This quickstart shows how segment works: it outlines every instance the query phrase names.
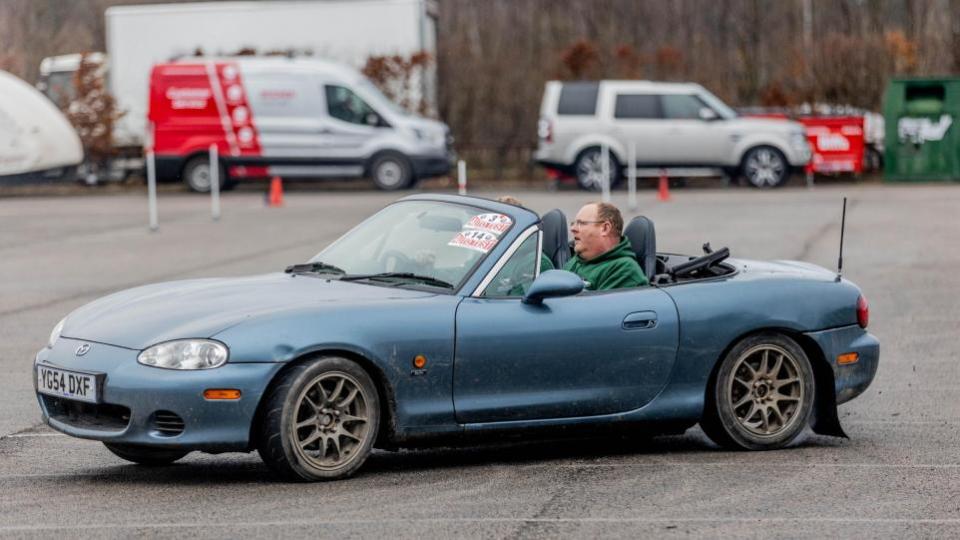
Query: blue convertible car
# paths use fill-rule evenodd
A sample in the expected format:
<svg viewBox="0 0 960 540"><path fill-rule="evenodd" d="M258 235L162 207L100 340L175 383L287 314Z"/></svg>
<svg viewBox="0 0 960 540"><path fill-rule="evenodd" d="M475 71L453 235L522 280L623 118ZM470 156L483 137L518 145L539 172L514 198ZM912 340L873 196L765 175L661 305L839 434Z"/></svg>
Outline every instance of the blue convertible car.
<svg viewBox="0 0 960 540"><path fill-rule="evenodd" d="M202 279L150 285L116 293L79 308L58 324L35 360L34 382L44 419L54 430L99 441L120 457L142 464L170 463L190 452L257 451L277 474L295 481L340 478L356 472L374 448L410 447L473 436L482 438L555 429L584 434L588 428L609 427L636 433L679 432L699 422L708 436L723 447L759 450L783 447L809 426L817 433L843 436L835 406L862 393L876 374L879 343L867 330L868 308L857 286L833 273L805 262L733 260L726 248L696 256L656 253L653 223L638 216L624 230L653 286L598 292L584 291L584 281L568 271L539 271L541 252L559 268L570 257L565 216L556 209L542 217L524 208L472 197L415 194L385 207L308 261L276 273L242 278Z"/></svg>

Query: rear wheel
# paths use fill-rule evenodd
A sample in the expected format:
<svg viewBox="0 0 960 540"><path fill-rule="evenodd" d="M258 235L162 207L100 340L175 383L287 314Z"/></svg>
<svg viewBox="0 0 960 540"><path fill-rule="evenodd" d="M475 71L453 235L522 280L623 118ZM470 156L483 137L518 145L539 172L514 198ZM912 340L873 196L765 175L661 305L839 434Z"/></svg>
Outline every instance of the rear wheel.
<svg viewBox="0 0 960 540"><path fill-rule="evenodd" d="M298 365L282 374L264 398L264 412L258 429L257 440L258 451L266 464L285 479L299 481L331 480L348 477L358 470L370 454L379 426L379 398L373 380L360 366L349 360L337 357L324 357Z"/></svg>
<svg viewBox="0 0 960 540"><path fill-rule="evenodd" d="M192 192L208 193L211 189L211 168L209 158L205 155L199 155L188 160L184 167L181 175L184 182ZM232 185L227 177L227 171L222 161L219 165L219 185L221 190L229 189Z"/></svg>
<svg viewBox="0 0 960 540"><path fill-rule="evenodd" d="M706 434L719 445L731 448L755 450L769 450L783 447L793 441L806 427L813 407L815 392L815 382L810 362L802 348L789 337L775 333L765 333L748 337L737 344L724 358L708 389L707 401L701 426Z"/></svg>
<svg viewBox="0 0 960 540"><path fill-rule="evenodd" d="M751 149L745 154L742 167L743 174L749 183L755 187L778 187L784 185L789 177L789 166L782 152L770 146L760 146Z"/></svg>
<svg viewBox="0 0 960 540"><path fill-rule="evenodd" d="M603 167L602 152L600 148L594 147L584 150L577 158L574 166L577 183L580 188L589 191L603 191ZM607 171L608 175L607 179L612 190L620 180L620 165L613 153L609 151L608 167Z"/></svg>
<svg viewBox="0 0 960 540"><path fill-rule="evenodd" d="M189 451L174 449L155 448L136 445L109 443L104 442L105 447L111 452L117 456L125 460L143 465L152 466L166 465L174 462L180 459L189 453Z"/></svg>

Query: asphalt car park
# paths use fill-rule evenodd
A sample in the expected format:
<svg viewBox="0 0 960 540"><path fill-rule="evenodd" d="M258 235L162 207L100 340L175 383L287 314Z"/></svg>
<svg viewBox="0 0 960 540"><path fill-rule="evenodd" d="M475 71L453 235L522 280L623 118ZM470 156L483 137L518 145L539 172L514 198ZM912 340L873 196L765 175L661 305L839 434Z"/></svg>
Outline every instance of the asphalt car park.
<svg viewBox="0 0 960 540"><path fill-rule="evenodd" d="M849 196L843 273L862 288L872 307L870 330L882 343L879 373L864 395L840 408L840 418L850 440L808 436L792 449L758 453L720 451L696 428L675 437L514 442L480 447L375 453L357 477L340 482L305 485L276 482L255 454L191 455L170 467L147 468L126 464L97 443L65 437L42 426L31 382L32 359L57 321L70 310L107 293L145 283L193 277L246 275L282 270L286 265L305 261L360 220L397 197L391 194L353 192L288 194L285 208L265 208L260 194L238 193L224 197L222 220L212 223L207 199L166 193L160 200L160 231L147 231L145 198L135 195L65 198L18 198L0 202L0 408L0 535L69 535L106 537L246 534L250 536L466 536L470 537L691 535L808 536L956 536L960 530L960 400L956 400L956 331L960 324L957 230L960 190L950 186L847 186L773 190L702 190L677 192L668 204L642 193L636 213L626 209L626 193L616 192L613 199L629 216L642 213L655 221L660 251L696 253L703 242L729 247L734 258L797 259L835 268L842 195ZM591 194L523 192L514 194L540 213L558 206L570 217Z"/></svg>

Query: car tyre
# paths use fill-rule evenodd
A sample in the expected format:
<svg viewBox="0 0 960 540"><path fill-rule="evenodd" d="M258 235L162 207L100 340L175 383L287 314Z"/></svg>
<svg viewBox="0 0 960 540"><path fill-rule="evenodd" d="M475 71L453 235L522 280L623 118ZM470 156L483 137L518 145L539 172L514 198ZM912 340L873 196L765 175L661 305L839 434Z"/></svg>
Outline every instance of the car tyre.
<svg viewBox="0 0 960 540"><path fill-rule="evenodd" d="M190 452L186 450L159 448L142 446L138 445L111 443L104 442L105 447L111 452L117 456L127 461L147 466L160 466L170 464L180 459Z"/></svg>
<svg viewBox="0 0 960 540"><path fill-rule="evenodd" d="M198 155L188 160L184 166L181 176L183 181L191 191L201 193L209 193L211 188L210 163L208 156L204 155ZM219 164L219 182L221 191L229 189L233 186L227 176L227 169L221 161Z"/></svg>
<svg viewBox="0 0 960 540"><path fill-rule="evenodd" d="M602 191L602 150L596 146L585 150L580 153L574 163L574 171L576 180L579 187L584 190L597 192ZM611 189L617 186L621 178L621 165L611 150L609 156L609 180Z"/></svg>
<svg viewBox="0 0 960 540"><path fill-rule="evenodd" d="M742 161L741 172L750 185L759 188L767 188L780 187L786 184L790 174L789 165L782 151L770 146L758 146L747 151Z"/></svg>
<svg viewBox="0 0 960 540"><path fill-rule="evenodd" d="M793 339L778 333L764 333L748 337L738 343L726 354L708 386L707 398L701 426L709 438L722 447L749 450L770 450L784 447L796 439L808 425L815 398L815 381L811 364L803 349Z"/></svg>
<svg viewBox="0 0 960 540"><path fill-rule="evenodd" d="M369 170L370 177L379 189L385 191L396 191L411 187L415 179L412 165L406 157L396 152L385 152L376 156L371 163Z"/></svg>
<svg viewBox="0 0 960 540"><path fill-rule="evenodd" d="M292 481L334 480L349 477L361 467L371 452L379 429L380 403L375 384L366 371L353 361L338 357L323 357L296 365L282 373L268 391L262 404L263 410L256 434L257 449L264 462L282 478Z"/></svg>

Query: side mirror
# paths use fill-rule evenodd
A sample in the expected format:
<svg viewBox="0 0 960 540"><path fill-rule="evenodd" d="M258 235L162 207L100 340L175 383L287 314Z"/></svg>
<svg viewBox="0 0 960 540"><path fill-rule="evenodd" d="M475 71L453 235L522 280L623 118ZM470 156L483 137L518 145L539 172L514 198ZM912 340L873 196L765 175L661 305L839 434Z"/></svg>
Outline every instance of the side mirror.
<svg viewBox="0 0 960 540"><path fill-rule="evenodd" d="M375 113L368 113L365 118L365 124L375 127L380 125L380 116Z"/></svg>
<svg viewBox="0 0 960 540"><path fill-rule="evenodd" d="M707 121L711 121L719 119L717 113L712 109L708 107L703 107L699 109L699 116L701 120Z"/></svg>
<svg viewBox="0 0 960 540"><path fill-rule="evenodd" d="M541 305L545 298L570 296L578 294L584 289L584 280L575 273L563 270L549 270L542 273L533 283L522 299L523 304Z"/></svg>

